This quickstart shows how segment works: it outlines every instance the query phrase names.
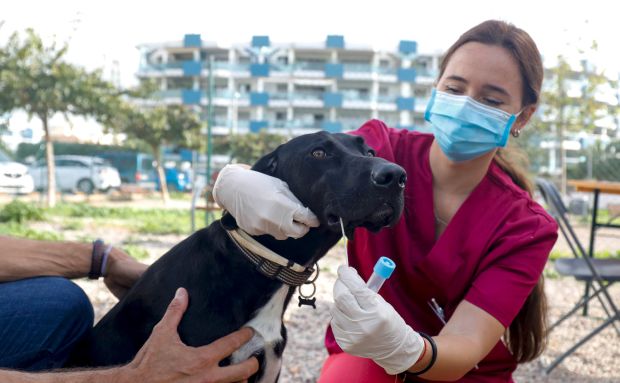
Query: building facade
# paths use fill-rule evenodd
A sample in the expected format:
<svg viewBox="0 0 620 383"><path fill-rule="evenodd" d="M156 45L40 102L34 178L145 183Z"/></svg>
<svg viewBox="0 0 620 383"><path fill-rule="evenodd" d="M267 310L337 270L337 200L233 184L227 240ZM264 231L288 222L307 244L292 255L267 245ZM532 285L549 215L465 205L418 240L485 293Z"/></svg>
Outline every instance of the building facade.
<svg viewBox="0 0 620 383"><path fill-rule="evenodd" d="M268 132L295 135L321 130L336 132L355 129L368 119L378 118L395 127L424 130L426 126L423 115L439 66L440 54L419 54L416 41L402 40L392 52L374 50L370 46L349 44L341 35L329 35L323 42L314 44L273 44L269 36L253 36L250 43L225 47L202 39L200 35L184 35L183 41L140 45L141 63L137 76L141 80L154 80L159 86L158 98L164 103L194 105L205 121L209 98L209 62L211 62L213 83L211 94L214 116L212 133L217 134L256 132L265 128Z"/></svg>

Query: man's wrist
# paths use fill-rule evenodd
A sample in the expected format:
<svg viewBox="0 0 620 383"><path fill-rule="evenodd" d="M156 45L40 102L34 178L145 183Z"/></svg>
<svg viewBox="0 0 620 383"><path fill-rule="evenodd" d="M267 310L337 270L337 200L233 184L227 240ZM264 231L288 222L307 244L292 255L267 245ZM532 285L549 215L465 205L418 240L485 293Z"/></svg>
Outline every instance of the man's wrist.
<svg viewBox="0 0 620 383"><path fill-rule="evenodd" d="M98 239L93 242L92 248L91 259L91 263L90 270L88 274L88 279L97 279L103 276L104 277L107 275L109 258L113 249L112 245L107 244L106 245L102 239Z"/></svg>

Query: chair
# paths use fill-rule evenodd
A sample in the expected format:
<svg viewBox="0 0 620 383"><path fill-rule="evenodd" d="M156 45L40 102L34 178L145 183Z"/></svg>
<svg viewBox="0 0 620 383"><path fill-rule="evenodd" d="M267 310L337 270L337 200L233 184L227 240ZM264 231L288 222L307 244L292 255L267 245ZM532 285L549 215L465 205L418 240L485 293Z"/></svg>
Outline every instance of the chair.
<svg viewBox="0 0 620 383"><path fill-rule="evenodd" d="M536 184L546 202L548 211L557 222L561 232L565 238L574 256L572 259L559 259L555 261L555 269L560 275L571 276L580 281L593 284L595 288L591 295L584 294L575 306L549 327L548 331L552 330L590 301L595 298L599 300L607 316L606 320L577 342L573 346L558 357L547 367L546 372L548 374L567 357L581 346L608 326L613 325L620 337L620 330L615 323L620 320L620 313L608 290L612 283L620 281L620 259L594 259L592 254L588 254L575 232L567 216L568 211L555 185L545 179L537 179Z"/></svg>

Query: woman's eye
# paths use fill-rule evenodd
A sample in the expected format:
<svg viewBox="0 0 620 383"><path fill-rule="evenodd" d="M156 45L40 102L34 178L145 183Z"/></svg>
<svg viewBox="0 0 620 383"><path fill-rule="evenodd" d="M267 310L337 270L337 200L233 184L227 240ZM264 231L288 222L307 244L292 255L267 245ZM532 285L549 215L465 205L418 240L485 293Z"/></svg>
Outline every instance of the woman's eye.
<svg viewBox="0 0 620 383"><path fill-rule="evenodd" d="M324 159L326 156L326 154L324 150L322 149L316 149L312 151L312 156L315 158L320 159Z"/></svg>
<svg viewBox="0 0 620 383"><path fill-rule="evenodd" d="M457 87L449 86L450 85L446 86L446 92L455 94L459 94L461 93L460 89L456 88Z"/></svg>
<svg viewBox="0 0 620 383"><path fill-rule="evenodd" d="M370 149L372 150L368 150L367 155L369 157L375 157L375 153L374 150Z"/></svg>
<svg viewBox="0 0 620 383"><path fill-rule="evenodd" d="M488 105L496 107L503 104L503 102L499 100L490 98L485 98L484 101L484 103L488 104Z"/></svg>

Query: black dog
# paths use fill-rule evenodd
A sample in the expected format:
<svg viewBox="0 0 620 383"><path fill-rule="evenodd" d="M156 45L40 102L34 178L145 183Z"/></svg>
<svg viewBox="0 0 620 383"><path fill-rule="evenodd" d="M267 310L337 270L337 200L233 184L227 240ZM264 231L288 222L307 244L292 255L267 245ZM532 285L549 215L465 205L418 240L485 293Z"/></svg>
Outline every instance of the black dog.
<svg viewBox="0 0 620 383"><path fill-rule="evenodd" d="M162 317L177 288L182 286L188 289L190 303L178 329L181 339L190 346L205 345L245 325L255 328L255 337L225 363L241 361L253 355L258 357L261 368L252 381L275 382L279 376L281 355L287 338L281 317L296 287L265 276L247 256L247 250L241 249L225 228L233 229L237 223L228 214L222 220L196 232L173 248L152 265L129 292L96 326L74 353L70 366L105 366L130 362L149 336L153 328ZM284 180L296 196L318 216L321 225L299 239L276 240L268 235L254 237L259 243L292 262L309 268L341 239L340 216L343 220L347 237L352 238L355 227L364 227L376 231L397 221L403 208L403 191L406 179L405 171L401 167L376 157L361 137L320 132L294 138L257 162L252 169Z"/></svg>

